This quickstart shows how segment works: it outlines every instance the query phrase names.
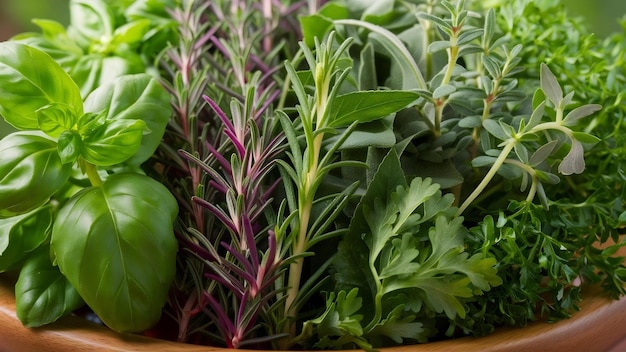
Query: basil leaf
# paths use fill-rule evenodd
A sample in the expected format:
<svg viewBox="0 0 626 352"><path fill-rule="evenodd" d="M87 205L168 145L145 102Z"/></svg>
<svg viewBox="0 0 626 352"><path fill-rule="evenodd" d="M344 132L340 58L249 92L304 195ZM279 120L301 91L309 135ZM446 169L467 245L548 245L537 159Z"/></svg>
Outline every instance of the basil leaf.
<svg viewBox="0 0 626 352"><path fill-rule="evenodd" d="M78 87L72 79L50 56L39 50L17 42L2 42L0 46L0 81L4 83L0 84L0 115L9 123L18 129L33 130L40 128L36 111L45 106L52 103L63 103L67 105L74 115L80 116L83 112L82 101Z"/></svg>
<svg viewBox="0 0 626 352"><path fill-rule="evenodd" d="M145 123L141 120L114 120L112 121L107 121L89 135L84 137L80 148L82 157L87 161L98 166L110 166L122 163L135 154L139 148L145 127Z"/></svg>
<svg viewBox="0 0 626 352"><path fill-rule="evenodd" d="M137 153L126 163L139 165L153 155L163 136L168 121L172 113L169 94L165 90L154 78L146 74L138 74L120 77L111 83L100 87L90 94L85 101L85 111L96 112L107 111L107 120L135 120L140 119L145 122L151 133L144 135Z"/></svg>
<svg viewBox="0 0 626 352"><path fill-rule="evenodd" d="M16 313L21 322L27 327L37 327L50 323L82 306L84 302L78 293L62 274L57 267L52 265L50 258L49 246L45 246L30 256L22 268L15 286L16 304Z"/></svg>
<svg viewBox="0 0 626 352"><path fill-rule="evenodd" d="M112 82L117 78L124 75L140 73L145 71L145 67L138 55L128 53L126 57L110 56L103 56L99 54L93 54L82 56L69 70L70 74L80 88L83 97L87 96L99 87Z"/></svg>
<svg viewBox="0 0 626 352"><path fill-rule="evenodd" d="M27 132L15 132L0 140L0 154L2 158L0 165L0 217L6 217L24 213L36 208L47 202L52 195L62 186L66 183L69 178L72 168L72 164L63 164L57 152L57 144L53 141L41 136Z"/></svg>
<svg viewBox="0 0 626 352"><path fill-rule="evenodd" d="M67 71L73 66L79 57L83 55L83 50L69 36L63 25L55 21L42 19L33 19L32 22L40 28L42 33L26 33L20 34L10 39L39 49L50 55L59 65Z"/></svg>
<svg viewBox="0 0 626 352"><path fill-rule="evenodd" d="M63 103L52 103L37 110L38 121L40 129L49 136L54 137L58 137L65 131L72 129L76 121L76 117L69 106Z"/></svg>
<svg viewBox="0 0 626 352"><path fill-rule="evenodd" d="M58 144L58 152L62 162L65 164L75 162L81 154L81 149L82 141L79 135L71 131L64 131L59 137L57 142Z"/></svg>
<svg viewBox="0 0 626 352"><path fill-rule="evenodd" d="M77 40L82 47L87 47L94 42L99 42L104 38L111 38L114 31L115 19L114 14L111 8L105 1L99 0L72 0L70 3L70 10L71 24L69 30Z"/></svg>
<svg viewBox="0 0 626 352"><path fill-rule="evenodd" d="M29 252L34 250L47 240L51 230L52 224L52 213L50 205L39 208L32 212L7 218L0 219L0 273L12 269L17 264L22 261L25 257L30 256Z"/></svg>
<svg viewBox="0 0 626 352"><path fill-rule="evenodd" d="M167 296L168 288L174 276L177 245L173 232L173 222L177 214L177 202L162 184L146 176L135 174L113 174L107 178L101 186L88 188L78 193L61 208L53 226L51 242L60 269L98 316L112 329L125 332L142 331L158 321Z"/></svg>

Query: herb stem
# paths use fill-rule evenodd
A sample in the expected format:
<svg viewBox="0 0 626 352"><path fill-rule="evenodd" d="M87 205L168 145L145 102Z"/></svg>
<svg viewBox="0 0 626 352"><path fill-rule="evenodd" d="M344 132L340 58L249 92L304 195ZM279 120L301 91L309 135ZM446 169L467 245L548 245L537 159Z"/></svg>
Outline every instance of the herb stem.
<svg viewBox="0 0 626 352"><path fill-rule="evenodd" d="M441 86L448 84L450 82L456 63L458 56L459 48L456 43L457 39L456 35L452 35L450 39L452 46L449 48L448 53L449 58L448 62L448 66L444 77L442 81Z"/></svg>
<svg viewBox="0 0 626 352"><path fill-rule="evenodd" d="M464 201L457 212L456 216L460 216L467 208L484 190L500 168L506 160L511 151L512 151L517 143L517 139L510 139L506 141L506 144L500 153L498 157L480 183L475 189Z"/></svg>
<svg viewBox="0 0 626 352"><path fill-rule="evenodd" d="M96 166L93 164L83 160L83 165L84 165L83 169L89 180L92 186L97 187L102 186L103 182L98 173Z"/></svg>

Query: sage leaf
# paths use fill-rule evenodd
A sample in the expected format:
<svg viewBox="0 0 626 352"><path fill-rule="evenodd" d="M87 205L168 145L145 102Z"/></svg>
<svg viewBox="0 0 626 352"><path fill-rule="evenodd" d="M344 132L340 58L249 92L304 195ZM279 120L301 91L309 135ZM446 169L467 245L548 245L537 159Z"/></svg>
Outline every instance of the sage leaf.
<svg viewBox="0 0 626 352"><path fill-rule="evenodd" d="M535 167L546 160L555 150L558 144L558 140L553 140L538 148L531 156L528 162L529 166Z"/></svg>
<svg viewBox="0 0 626 352"><path fill-rule="evenodd" d="M495 120L489 119L487 119L483 121L482 125L489 133L490 134L497 138L501 140L506 140L511 137L506 131L503 127L503 123L500 122Z"/></svg>
<svg viewBox="0 0 626 352"><path fill-rule="evenodd" d="M107 178L101 186L88 188L76 194L60 209L53 226L51 243L59 268L102 321L114 330L124 332L135 332L143 330L157 322L166 299L169 286L174 277L177 243L173 233L173 222L178 212L176 200L162 184L146 176L135 174L113 174Z"/></svg>
<svg viewBox="0 0 626 352"><path fill-rule="evenodd" d="M456 87L452 85L448 84L440 86L433 92L433 99L439 99L448 96L456 91Z"/></svg>
<svg viewBox="0 0 626 352"><path fill-rule="evenodd" d="M558 171L564 175L579 174L583 172L585 168L584 151L582 143L576 140L572 140L571 150L568 153L558 166Z"/></svg>
<svg viewBox="0 0 626 352"><path fill-rule="evenodd" d="M541 65L540 78L540 82L541 88L550 101L557 107L560 106L563 99L563 93L562 89L555 76L550 70L546 64L542 63Z"/></svg>
<svg viewBox="0 0 626 352"><path fill-rule="evenodd" d="M586 117L602 109L602 106L597 104L588 104L576 108L569 112L565 117L563 121L563 125L568 126L572 126L576 124L579 119Z"/></svg>

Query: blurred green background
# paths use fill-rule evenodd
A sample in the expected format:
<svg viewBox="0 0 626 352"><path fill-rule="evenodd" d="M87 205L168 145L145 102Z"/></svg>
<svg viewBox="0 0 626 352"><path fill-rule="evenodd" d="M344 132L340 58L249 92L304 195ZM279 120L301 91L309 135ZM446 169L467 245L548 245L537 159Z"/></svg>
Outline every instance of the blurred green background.
<svg viewBox="0 0 626 352"><path fill-rule="evenodd" d="M68 0L0 0L0 40L4 40L16 33L28 30L37 30L29 21L33 18L39 18L56 19L63 23L68 21ZM613 31L621 30L618 20L626 14L626 0L561 0L573 15L587 18L590 29L600 37L604 37ZM540 1L554 1L552 0L536 0Z"/></svg>
<svg viewBox="0 0 626 352"><path fill-rule="evenodd" d="M31 19L36 18L54 19L62 23L67 23L69 19L68 0L0 0L0 41L6 40L15 34L26 31L38 31L38 28L31 23ZM626 14L626 0L561 0L573 16L581 17L587 20L589 28L599 37L605 37L613 32L622 30L618 20L623 18ZM0 118L0 139L10 130L5 122ZM556 1L554 0L536 0L540 1Z"/></svg>

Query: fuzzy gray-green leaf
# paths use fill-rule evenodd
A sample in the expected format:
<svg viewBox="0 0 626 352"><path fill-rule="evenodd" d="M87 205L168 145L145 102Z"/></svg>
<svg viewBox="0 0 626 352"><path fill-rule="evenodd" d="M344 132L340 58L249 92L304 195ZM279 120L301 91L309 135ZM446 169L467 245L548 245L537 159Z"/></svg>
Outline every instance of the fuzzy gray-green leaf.
<svg viewBox="0 0 626 352"><path fill-rule="evenodd" d="M541 88L546 95L552 102L556 107L560 106L563 98L563 93L562 89L555 76L550 70L546 64L542 63L541 66L540 76L540 80Z"/></svg>

